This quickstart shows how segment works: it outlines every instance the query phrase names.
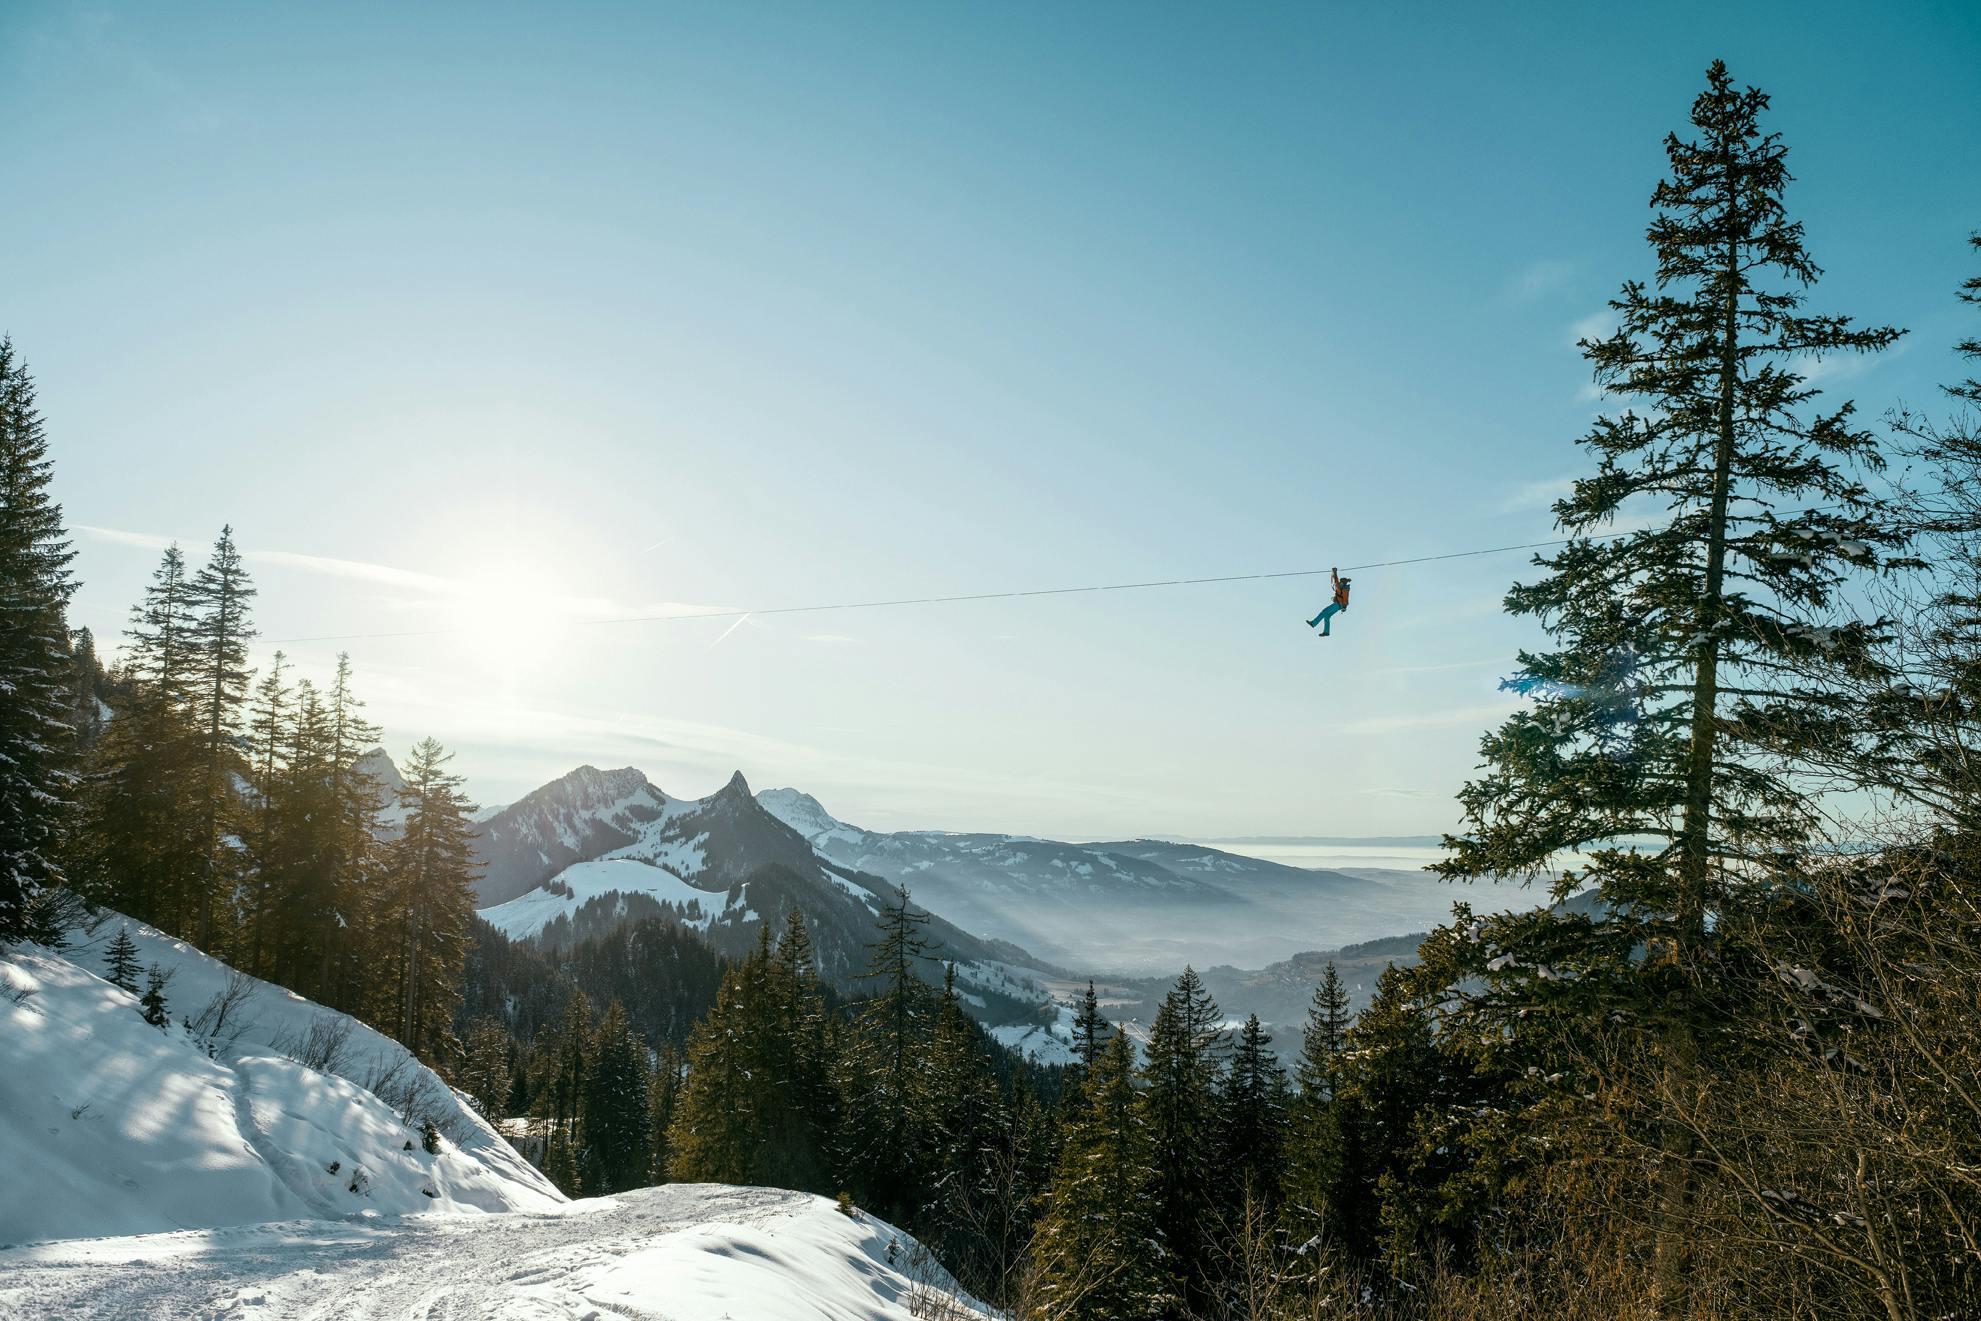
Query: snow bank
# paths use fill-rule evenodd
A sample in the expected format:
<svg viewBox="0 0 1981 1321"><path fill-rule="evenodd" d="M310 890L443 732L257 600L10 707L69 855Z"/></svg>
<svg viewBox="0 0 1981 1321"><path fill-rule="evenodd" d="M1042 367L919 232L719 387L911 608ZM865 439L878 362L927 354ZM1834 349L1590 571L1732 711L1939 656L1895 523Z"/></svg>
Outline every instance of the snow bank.
<svg viewBox="0 0 1981 1321"><path fill-rule="evenodd" d="M988 1318L908 1236L864 1214L846 1218L826 1199L783 1190L712 1185L671 1185L561 1206L553 1211L476 1217L428 1216L364 1223L310 1221L46 1244L0 1251L0 1316L210 1316L252 1321L434 1317L527 1321L556 1317L666 1318L670 1321L898 1321Z"/></svg>
<svg viewBox="0 0 1981 1321"><path fill-rule="evenodd" d="M24 1000L0 992L0 1167L0 1243L230 1225L285 1218L550 1209L564 1198L454 1092L390 1038L281 988L250 978L151 928L115 916L61 953L25 947L0 953L0 991L26 992ZM136 997L102 979L102 950L121 928L129 930L141 965L163 969L172 1025L163 1031L143 1022ZM248 993L219 1031L202 1038L185 1029L231 982ZM434 1153L425 1151L420 1119L430 1117L443 1135ZM314 1068L293 1060L314 1032Z"/></svg>

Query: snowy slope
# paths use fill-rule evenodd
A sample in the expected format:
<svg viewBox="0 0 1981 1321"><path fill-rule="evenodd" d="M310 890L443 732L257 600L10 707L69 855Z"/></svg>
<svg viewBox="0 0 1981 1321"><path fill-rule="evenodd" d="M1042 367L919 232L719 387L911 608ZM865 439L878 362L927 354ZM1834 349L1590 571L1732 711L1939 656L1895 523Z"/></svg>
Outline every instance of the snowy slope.
<svg viewBox="0 0 1981 1321"><path fill-rule="evenodd" d="M683 924L706 931L714 917L730 909L724 892L699 889L672 871L635 858L611 857L574 864L557 874L551 886L537 888L509 901L481 911L480 915L513 940L534 936L557 917L572 914L589 901L613 894L642 894L679 909Z"/></svg>
<svg viewBox="0 0 1981 1321"><path fill-rule="evenodd" d="M419 1318L435 1321L542 1321L549 1318L662 1318L674 1321L909 1321L915 1317L987 1317L906 1235L864 1214L849 1219L822 1198L779 1190L700 1185L668 1185L537 1213L477 1217L423 1216L366 1224L309 1221L43 1245L0 1252L0 1318L216 1317L242 1321Z"/></svg>
<svg viewBox="0 0 1981 1321"><path fill-rule="evenodd" d="M246 978L251 993L229 1028L202 1044L179 1020L195 1016L228 984L232 969L178 941L114 915L91 935L78 932L63 953L22 946L0 954L0 979L13 994L0 994L0 1035L6 1063L0 1079L0 1243L238 1224L277 1218L551 1209L564 1199L449 1088L387 1037L279 987ZM102 979L102 949L122 926L130 931L142 965L156 964L171 977L166 992L174 1023L164 1032L142 1021L135 997ZM341 1048L314 1070L294 1060L313 1026L345 1034ZM431 1118L444 1135L436 1154L423 1149L420 1119Z"/></svg>

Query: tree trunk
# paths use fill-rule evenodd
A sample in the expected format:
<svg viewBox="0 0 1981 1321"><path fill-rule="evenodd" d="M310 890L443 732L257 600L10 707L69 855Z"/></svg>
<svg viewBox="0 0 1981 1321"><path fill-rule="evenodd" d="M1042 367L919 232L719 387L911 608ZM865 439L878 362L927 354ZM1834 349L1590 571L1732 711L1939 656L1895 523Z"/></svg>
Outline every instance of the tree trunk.
<svg viewBox="0 0 1981 1321"><path fill-rule="evenodd" d="M1715 776L1716 716L1721 615L1732 465L1735 451L1735 394L1739 371L1740 215L1732 143L1725 142L1721 154L1726 203L1727 240L1715 464L1710 505L1705 584L1695 623L1698 634L1684 829L1675 910L1678 948L1674 951L1681 976L1692 976L1697 952L1703 944L1711 867L1710 822ZM1667 1128L1660 1179L1662 1211L1656 1263L1658 1306L1680 1310L1690 1270L1691 1209L1694 1200L1693 1137L1681 1124ZM1666 1035L1668 1066L1678 1074L1677 1086L1685 1087L1698 1063L1698 1044L1689 1023L1680 1021Z"/></svg>

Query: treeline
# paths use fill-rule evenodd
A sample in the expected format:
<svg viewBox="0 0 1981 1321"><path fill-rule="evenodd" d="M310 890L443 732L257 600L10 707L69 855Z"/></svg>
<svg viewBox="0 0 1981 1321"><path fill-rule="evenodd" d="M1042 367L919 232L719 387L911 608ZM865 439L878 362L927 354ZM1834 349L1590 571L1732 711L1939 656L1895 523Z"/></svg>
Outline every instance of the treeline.
<svg viewBox="0 0 1981 1321"><path fill-rule="evenodd" d="M364 1019L431 1061L448 1062L472 905L473 859L469 803L442 747L431 739L415 744L392 791L378 777L377 728L364 718L347 656L340 656L326 684L295 677L280 650L258 676L247 665L255 589L229 529L224 528L204 566L192 573L176 544L166 549L141 602L134 606L120 663L96 686L116 699L81 757L65 870L74 891L183 938L244 970Z"/></svg>
<svg viewBox="0 0 1981 1321"><path fill-rule="evenodd" d="M229 528L196 571L175 544L167 549L131 619L118 663L106 669L88 630L69 631L64 612L74 585L60 511L47 496L52 466L30 375L9 341L0 341L0 610L7 618L0 649L0 940L60 941L74 900L113 907L257 975L364 1019L431 1061L448 1063L472 909L471 805L441 746L429 739L412 747L400 784L388 792L365 756L377 744L343 656L325 685L294 676L280 651L258 675L248 665L256 590Z"/></svg>

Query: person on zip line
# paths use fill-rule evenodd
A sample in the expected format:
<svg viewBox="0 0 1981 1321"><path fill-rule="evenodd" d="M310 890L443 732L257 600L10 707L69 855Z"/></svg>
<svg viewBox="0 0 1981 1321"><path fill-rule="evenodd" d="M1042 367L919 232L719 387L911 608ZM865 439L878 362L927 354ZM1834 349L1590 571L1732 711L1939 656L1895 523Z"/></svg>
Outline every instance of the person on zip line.
<svg viewBox="0 0 1981 1321"><path fill-rule="evenodd" d="M1351 580L1340 576L1337 569L1331 569L1333 589L1331 601L1314 618L1307 621L1309 627L1319 627L1321 631L1317 636L1324 637L1330 636L1332 616L1348 609Z"/></svg>

